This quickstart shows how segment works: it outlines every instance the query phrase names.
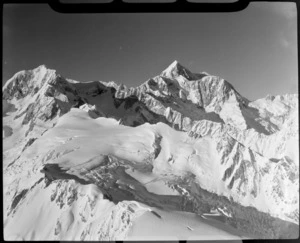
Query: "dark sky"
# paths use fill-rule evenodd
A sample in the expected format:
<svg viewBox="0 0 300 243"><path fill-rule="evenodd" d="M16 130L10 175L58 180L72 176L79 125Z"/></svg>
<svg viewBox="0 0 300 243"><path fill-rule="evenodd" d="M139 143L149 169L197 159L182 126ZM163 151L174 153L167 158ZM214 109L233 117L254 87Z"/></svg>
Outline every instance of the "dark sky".
<svg viewBox="0 0 300 243"><path fill-rule="evenodd" d="M32 69L42 64L53 69L65 77L81 81L101 80L106 81L114 81L131 86L136 86L158 74L176 59L184 66L194 72L204 71L225 78L243 95L252 100L264 97L268 94L298 93L297 71L297 56L296 7L295 3L270 3L251 3L248 8L240 12L230 13L160 14L156 13L142 14L135 13L129 14L62 14L54 12L48 5L4 5L3 16L3 83L7 81L15 72L25 69Z"/></svg>

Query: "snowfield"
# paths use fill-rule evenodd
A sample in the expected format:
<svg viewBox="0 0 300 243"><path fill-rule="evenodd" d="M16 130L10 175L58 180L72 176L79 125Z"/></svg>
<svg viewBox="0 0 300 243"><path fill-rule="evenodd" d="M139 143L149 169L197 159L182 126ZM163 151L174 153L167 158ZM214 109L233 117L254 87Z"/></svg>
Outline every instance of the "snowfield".
<svg viewBox="0 0 300 243"><path fill-rule="evenodd" d="M79 109L73 109L60 119L54 128L47 132L23 153L24 162L17 165L21 169L16 177L23 181L18 187L19 192L27 189L30 182L25 183L28 171L22 169L27 167L30 160L31 173L30 178L44 178L40 171L44 163L58 164L60 168L87 181L92 180L93 184L83 185L73 180L66 180L54 181L47 187L44 181L40 181L29 190L24 201L20 201L12 218L6 220L5 224L7 239L36 240L40 239L91 240L102 240L125 239L130 231L128 239L144 239L143 237L170 239L183 239L203 234L203 239L209 239L215 235L220 239L239 239L235 234L226 232L219 227L206 225L200 217L190 213L177 213L179 205L176 199L171 206L167 205L172 203L172 198L165 197L169 202L165 203L166 211L144 205L135 201L123 201L120 195L114 196L120 200L116 205L108 200L103 198L103 194L97 185L102 174L93 173L93 168L97 168L106 163L107 155L119 157L123 160L134 161L130 166L128 175L133 175L133 179L127 178L126 174L119 173L116 181L117 187L129 187L133 194L132 199L138 196L146 198L138 200L153 201L154 205L160 206L160 199L154 195L178 195L180 194L161 181L188 172L195 167L193 160L191 167L183 165L187 162L184 158L195 151L181 146L190 142L189 138L185 133L177 132L163 124L153 125L145 124L135 128L116 125L116 121L101 118L95 119L90 118L87 112ZM155 148L153 148L156 136L160 135L166 131L162 146L167 149L161 152L153 164L150 159L154 154ZM169 164L167 158L172 153L176 159L174 167ZM157 212L162 218L151 214L151 210ZM196 228L191 232L186 228L190 225ZM180 233L177 237L171 233L175 231ZM206 149L206 140L202 149ZM169 212L168 207L176 211ZM35 223L28 225L28 220ZM198 141L198 151L201 146ZM106 179L104 183L110 183ZM144 221L148 221L144 227Z"/></svg>
<svg viewBox="0 0 300 243"><path fill-rule="evenodd" d="M243 97L225 80L205 73L194 74L175 61L162 74L147 81L136 89L113 83L97 82L82 83L65 79L44 66L28 71L20 71L3 86L3 133L4 235L7 240L195 240L265 238L297 238L299 230L299 178L298 95L289 95L269 97L252 102Z"/></svg>

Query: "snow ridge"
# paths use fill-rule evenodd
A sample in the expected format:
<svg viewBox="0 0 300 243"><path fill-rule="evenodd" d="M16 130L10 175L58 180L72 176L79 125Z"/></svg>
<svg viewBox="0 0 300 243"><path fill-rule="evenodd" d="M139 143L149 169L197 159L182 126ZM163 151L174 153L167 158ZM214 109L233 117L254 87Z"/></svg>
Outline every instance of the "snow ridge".
<svg viewBox="0 0 300 243"><path fill-rule="evenodd" d="M6 239L107 240L122 240L130 237L136 222L152 211L157 220L169 214L162 210L157 213L157 208L196 213L211 213L201 208L198 197L205 190L220 197L224 196L245 207L251 206L259 211L295 224L299 224L299 159L298 94L271 96L253 101L246 100L227 80L205 73L193 73L175 61L159 75L149 79L136 88L113 82L92 81L85 83L65 78L43 65L31 70L17 72L3 87L3 120L4 216L4 228ZM235 218L235 214L228 209L224 217ZM191 234L191 227L186 227L182 234ZM32 226L26 225L26 220L35 221ZM59 168L45 172L45 168ZM28 202L33 202L33 206L27 206ZM49 222L41 228L47 218ZM186 184L183 178L191 182Z"/></svg>

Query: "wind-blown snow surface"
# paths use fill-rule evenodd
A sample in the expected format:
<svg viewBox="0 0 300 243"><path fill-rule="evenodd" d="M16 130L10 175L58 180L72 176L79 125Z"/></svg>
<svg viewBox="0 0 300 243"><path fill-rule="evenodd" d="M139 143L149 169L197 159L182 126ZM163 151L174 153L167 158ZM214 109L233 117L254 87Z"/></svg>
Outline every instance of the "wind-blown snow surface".
<svg viewBox="0 0 300 243"><path fill-rule="evenodd" d="M179 133L183 139L188 139L187 135L173 131L164 124L152 125L147 124L134 128L116 125L114 121L108 122L104 119L99 118L94 120L84 111L77 109L72 110L61 118L54 128L47 132L24 152L22 162L15 162L13 166L27 167L29 162L32 170L28 176L28 171L22 170L14 176L10 175L4 181L10 185L10 191L16 190L14 186L18 187L18 191L26 190L31 185L29 181L39 181L43 176L39 170L41 165L49 162L58 164L69 172L84 178L92 178L95 183L109 183L105 178L100 182L101 173L97 174L93 169L107 163L105 155L107 154L134 162L131 168L135 168L147 177L160 178L159 174L155 175L147 164L154 152L153 144L156 136L160 135L164 129L169 129L165 137L177 135L172 133ZM67 181L53 181L47 188L42 180L28 191L24 200L20 201L13 216L6 219L5 224L6 233L8 238L19 237L24 240L35 239L62 239L73 240L77 239L92 240L101 240L124 239L131 230L131 226L139 216L149 212L152 208L143 204L132 201L121 201L115 205L110 201L103 199L103 195L97 186L92 184L86 185L80 185L73 180ZM116 187L131 187L133 192L143 189L146 192L136 192L136 196L147 197L155 202L155 194L150 194L139 184L135 185L120 172L116 182ZM211 231L212 235L217 234L221 238L238 238L213 226L203 226ZM161 168L160 173L169 173L170 178L173 174L167 165L158 165L164 161L158 161L154 168ZM180 237L189 236L189 231L185 228L189 225L182 224L181 229L184 234ZM5 195L5 207L10 205L12 195ZM200 220L193 219L199 222L199 230L194 232L194 236L201 231L201 224L206 225ZM173 191L166 185L165 195L173 195L167 191ZM147 214L153 221L158 220L154 214ZM188 219L196 216L188 214L182 217ZM160 155L165 157L168 151L162 151ZM19 178L23 183L17 183L13 178ZM14 180L10 183L9 178ZM34 223L28 224L29 220ZM176 236L168 235L171 238ZM175 143L168 146L172 147ZM170 223L174 222L170 219Z"/></svg>
<svg viewBox="0 0 300 243"><path fill-rule="evenodd" d="M224 223L238 217L233 210L224 208L237 203L243 207L250 206L270 216L298 224L299 208L298 94L270 97L251 102L244 98L226 80L204 73L194 74L175 61L162 74L147 81L135 89L113 83L96 82L82 83L65 79L43 65L31 71L20 71L3 86L3 123L4 217L4 231L6 239L44 240L98 240L149 239L234 239L252 237L296 237L286 232L266 234L255 235L254 231L242 232ZM205 218L213 209L213 205L218 205L223 222ZM211 195L217 195L209 208L199 197L204 190Z"/></svg>

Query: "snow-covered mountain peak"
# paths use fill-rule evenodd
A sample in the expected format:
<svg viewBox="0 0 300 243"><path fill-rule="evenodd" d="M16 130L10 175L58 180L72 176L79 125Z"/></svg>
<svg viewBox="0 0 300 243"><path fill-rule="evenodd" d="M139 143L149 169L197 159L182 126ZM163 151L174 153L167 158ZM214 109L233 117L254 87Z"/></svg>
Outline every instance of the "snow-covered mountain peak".
<svg viewBox="0 0 300 243"><path fill-rule="evenodd" d="M36 71L45 71L43 70L50 69L45 65L47 64L43 64L39 65L37 68L33 69Z"/></svg>
<svg viewBox="0 0 300 243"><path fill-rule="evenodd" d="M114 89L118 89L118 87L122 87L121 88L125 86L124 84L119 84L114 81L107 81L109 82L99 81L106 86L116 88Z"/></svg>
<svg viewBox="0 0 300 243"><path fill-rule="evenodd" d="M174 60L168 67L168 68L164 70L171 70L177 67L182 67L182 65L176 60Z"/></svg>
<svg viewBox="0 0 300 243"><path fill-rule="evenodd" d="M250 102L235 90L233 86L223 78L205 73L192 73L175 60L162 74L149 79L138 87L127 87L121 83L97 81L83 82L67 79L43 65L31 70L18 72L3 86L3 131L4 221L5 239L16 239L97 240L126 239L125 235L142 221L133 221L140 216L138 205L147 205L156 211L147 211L155 222L165 222L167 218L164 210L197 215L203 218L213 210L218 214L216 206L227 209L226 223L242 231L246 227L246 231L266 238L278 238L287 234L281 226L290 225L297 227L299 219L299 199L297 191L299 187L299 156L298 95L276 95ZM187 234L197 230L187 227ZM251 219L245 226L245 216ZM150 228L142 225L144 229Z"/></svg>
<svg viewBox="0 0 300 243"><path fill-rule="evenodd" d="M56 70L48 69L45 65L41 65L34 69L30 70L24 70L17 73L10 79L6 82L2 89L3 99L11 99L14 97L17 99L23 98L29 94L35 95L39 91L46 82L56 78Z"/></svg>
<svg viewBox="0 0 300 243"><path fill-rule="evenodd" d="M182 76L186 78L188 80L196 80L197 78L197 76L190 71L179 63L176 59L175 61L170 64L160 75L169 78L177 78L178 76Z"/></svg>

